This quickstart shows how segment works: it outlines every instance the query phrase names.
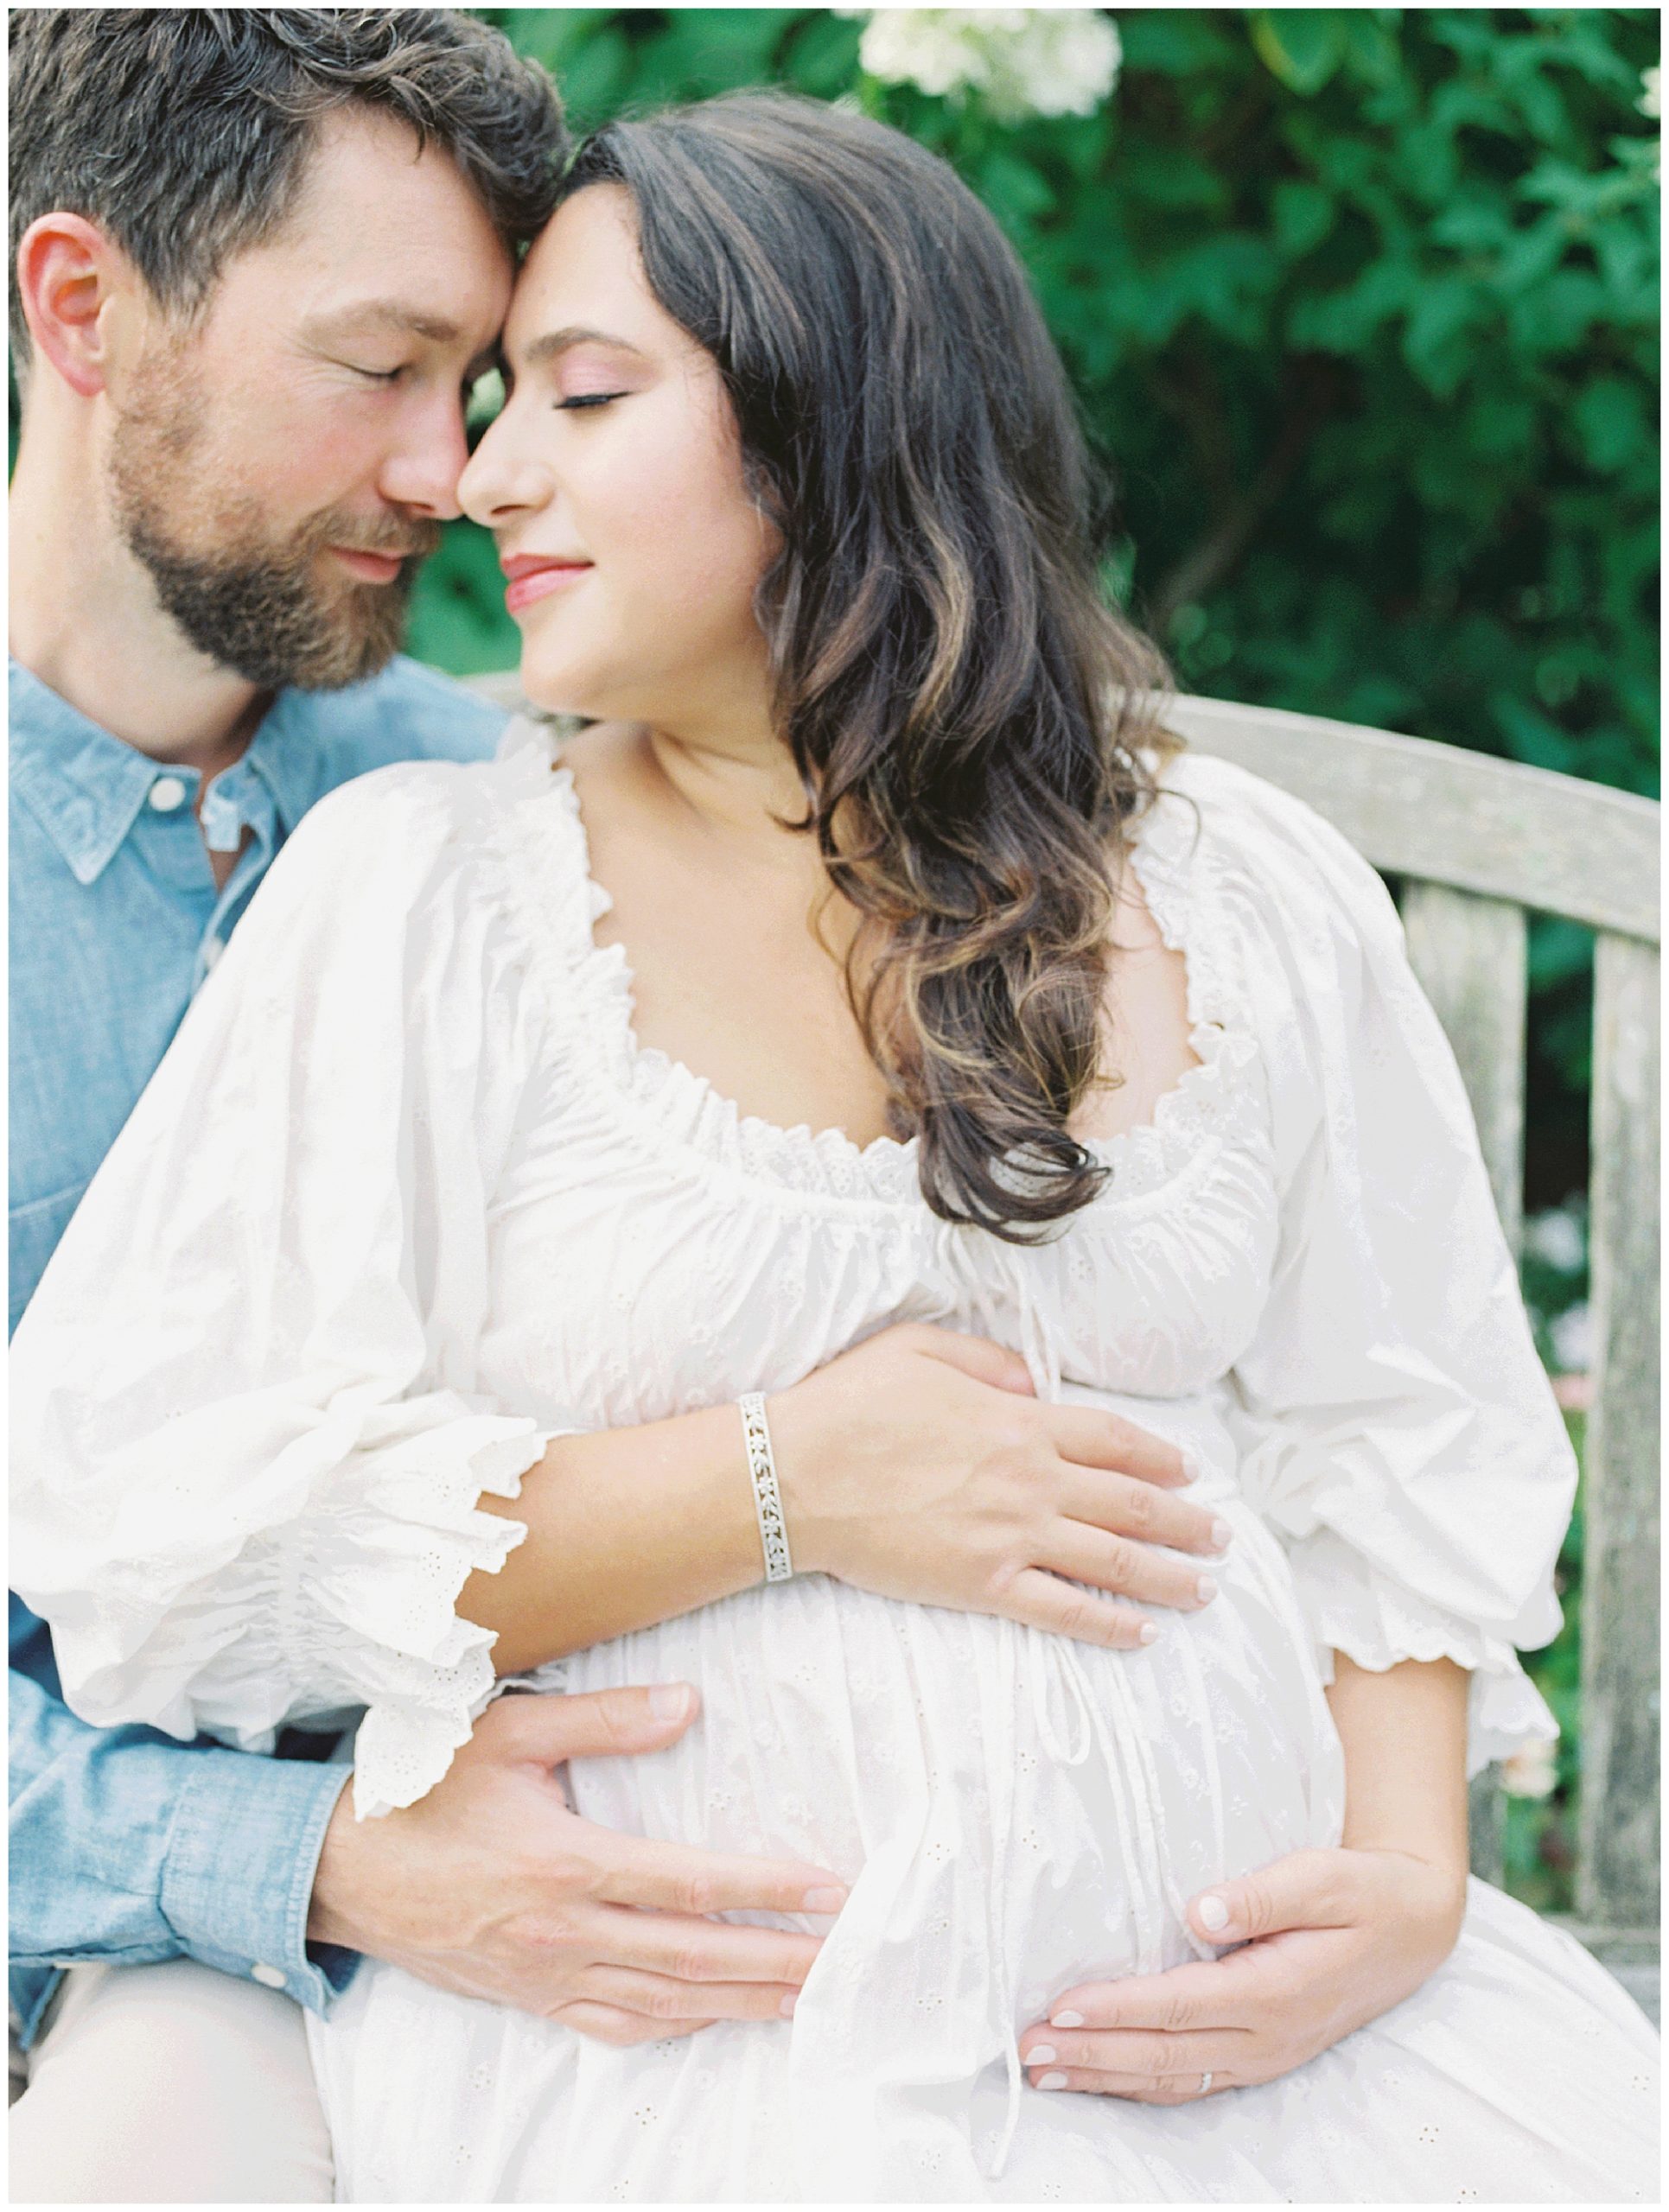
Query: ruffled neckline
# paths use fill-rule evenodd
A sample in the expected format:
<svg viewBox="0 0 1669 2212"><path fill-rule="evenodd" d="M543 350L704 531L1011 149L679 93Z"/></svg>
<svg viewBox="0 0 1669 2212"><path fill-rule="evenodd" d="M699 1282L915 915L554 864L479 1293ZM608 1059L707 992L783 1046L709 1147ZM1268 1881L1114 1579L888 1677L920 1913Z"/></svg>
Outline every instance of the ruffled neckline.
<svg viewBox="0 0 1669 2212"><path fill-rule="evenodd" d="M751 1183L819 1199L925 1210L917 1167L920 1139L881 1136L862 1146L840 1128L780 1124L744 1111L710 1079L636 1034L634 977L624 943L598 944L595 926L615 905L592 872L589 841L572 770L559 756L561 734L545 727L536 734L548 770L545 781L573 844L573 867L561 872L566 899L567 996L577 982L591 1019L585 1026L602 1056L613 1089L660 1135ZM1112 1172L1088 1211L1115 1210L1150 1201L1193 1169L1207 1143L1226 1134L1248 1095L1240 1076L1255 1056L1255 1040L1222 988L1220 962L1195 893L1203 855L1190 855L1186 804L1162 783L1157 798L1131 830L1129 849L1153 918L1167 945L1185 957L1192 1064L1159 1098L1150 1120L1110 1136L1085 1138L1086 1149Z"/></svg>

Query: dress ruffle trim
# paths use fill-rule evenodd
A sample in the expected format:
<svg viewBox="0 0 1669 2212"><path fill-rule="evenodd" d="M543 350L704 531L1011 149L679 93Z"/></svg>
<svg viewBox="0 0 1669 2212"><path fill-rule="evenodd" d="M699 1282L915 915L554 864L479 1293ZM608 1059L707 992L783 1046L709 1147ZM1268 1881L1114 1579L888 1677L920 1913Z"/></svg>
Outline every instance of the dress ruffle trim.
<svg viewBox="0 0 1669 2212"><path fill-rule="evenodd" d="M1320 1574L1306 1574L1301 1548L1292 1557L1294 1577L1303 1610L1315 1641L1324 1683L1333 1681L1332 1653L1339 1650L1367 1672L1381 1673L1405 1661L1429 1662L1447 1658L1469 1671L1467 1765L1468 1778L1532 1741L1554 1742L1561 1732L1551 1708L1524 1671L1512 1643L1430 1605L1377 1574L1371 1577L1371 1592L1341 1588Z"/></svg>
<svg viewBox="0 0 1669 2212"><path fill-rule="evenodd" d="M674 1141L716 1168L786 1192L836 1202L921 1209L917 1139L879 1138L861 1147L841 1130L784 1127L749 1114L685 1064L636 1039L634 980L624 944L598 945L594 927L615 903L591 873L589 842L571 770L550 756L551 740L544 738L551 791L573 846L573 866L552 872L546 860L525 879L526 897L536 899L545 925L528 929L533 957L558 958L563 973L550 979L553 1001L574 1009L573 1046L653 1127L658 1142ZM1198 1061L1161 1097L1149 1122L1086 1146L1112 1173L1094 1205L1107 1209L1151 1197L1196 1166L1202 1147L1256 1114L1256 1040L1224 988L1222 961L1205 940L1191 895L1186 803L1167 793L1140 823L1131 844L1145 893L1166 942L1184 953L1188 966L1191 1047Z"/></svg>
<svg viewBox="0 0 1669 2212"><path fill-rule="evenodd" d="M271 1751L281 1725L348 1727L363 1709L355 1746L354 1808L360 1819L412 1803L443 1777L494 1685L494 1631L458 1618L455 1602L472 1573L496 1571L527 1533L523 1524L478 1509L482 1494L513 1499L550 1439L531 1419L478 1414L448 1392L416 1401L327 1412L333 1448L328 1466L310 1452L304 1471L264 1503L263 1529L205 1530L130 1578L124 1602L64 1652L67 1683L86 1718L112 1721L129 1718L124 1678L133 1669L146 1713L182 1735L206 1727L246 1751ZM132 1602L141 1580L145 1603Z"/></svg>

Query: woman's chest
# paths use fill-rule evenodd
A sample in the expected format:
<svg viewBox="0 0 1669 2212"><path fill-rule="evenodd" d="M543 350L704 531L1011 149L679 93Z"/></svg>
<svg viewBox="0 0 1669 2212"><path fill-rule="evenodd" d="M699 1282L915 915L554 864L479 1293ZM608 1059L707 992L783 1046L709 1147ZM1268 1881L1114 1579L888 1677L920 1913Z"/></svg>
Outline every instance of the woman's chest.
<svg viewBox="0 0 1669 2212"><path fill-rule="evenodd" d="M1111 1170L1105 1195L1047 1244L1025 1249L938 1219L919 1198L914 1147L882 1142L868 1147L748 1118L665 1056L644 1054L629 1088L577 1101L525 1130L489 1221L490 1320L481 1342L479 1386L544 1418L583 1427L627 1426L788 1384L894 1322L923 1321L991 1337L1027 1355L1041 1389L1061 1382L1154 1397L1188 1397L1221 1378L1250 1341L1267 1293L1276 1242L1276 1200L1257 1088L1211 1065L1193 1072L1155 1126L1097 1149Z"/></svg>

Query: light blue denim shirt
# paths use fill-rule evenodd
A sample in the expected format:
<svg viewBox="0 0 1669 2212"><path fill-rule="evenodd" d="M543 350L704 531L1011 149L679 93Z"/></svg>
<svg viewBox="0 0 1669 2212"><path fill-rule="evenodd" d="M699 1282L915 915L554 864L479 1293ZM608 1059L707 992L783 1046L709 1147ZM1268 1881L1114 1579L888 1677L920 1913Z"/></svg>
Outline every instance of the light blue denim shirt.
<svg viewBox="0 0 1669 2212"><path fill-rule="evenodd" d="M350 778L398 760L490 758L504 714L418 664L401 658L369 682L333 693L281 692L240 760L213 780L196 823L197 772L160 765L89 721L18 664L11 664L10 1329L14 1329L73 1210L282 842L315 800ZM354 1971L354 1955L306 1946L306 1918L318 1853L347 1769L290 1756L258 1757L143 1728L93 1729L63 1706L46 1627L14 1597L10 1605L10 1937L12 2007L29 2040L62 1966L100 1960L138 1964L188 1953L220 1969L251 1975L322 2010ZM218 893L204 841L239 858Z"/></svg>

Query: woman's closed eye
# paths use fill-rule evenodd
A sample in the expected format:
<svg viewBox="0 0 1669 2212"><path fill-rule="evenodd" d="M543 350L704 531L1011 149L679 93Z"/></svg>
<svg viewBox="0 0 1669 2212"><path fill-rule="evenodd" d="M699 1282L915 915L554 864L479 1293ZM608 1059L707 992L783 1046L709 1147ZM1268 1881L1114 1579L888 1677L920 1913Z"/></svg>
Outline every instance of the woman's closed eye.
<svg viewBox="0 0 1669 2212"><path fill-rule="evenodd" d="M602 391L575 395L555 403L557 411L568 411L601 408L629 395L623 391Z"/></svg>

